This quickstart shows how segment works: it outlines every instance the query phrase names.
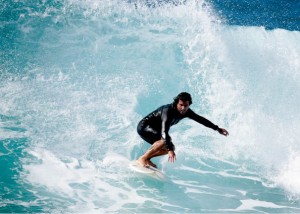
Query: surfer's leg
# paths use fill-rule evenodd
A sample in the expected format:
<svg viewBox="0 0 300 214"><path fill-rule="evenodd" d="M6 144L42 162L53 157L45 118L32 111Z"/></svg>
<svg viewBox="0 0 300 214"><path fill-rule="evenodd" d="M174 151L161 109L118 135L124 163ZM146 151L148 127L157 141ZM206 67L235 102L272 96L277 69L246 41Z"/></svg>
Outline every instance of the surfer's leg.
<svg viewBox="0 0 300 214"><path fill-rule="evenodd" d="M168 154L168 150L165 148L161 148L161 149L152 155L149 159L150 160L152 158L164 155Z"/></svg>
<svg viewBox="0 0 300 214"><path fill-rule="evenodd" d="M156 153L151 156L153 157L150 157L147 161L147 164L153 167L157 168L156 164L154 164L151 160L151 158L152 158L168 154L168 150L163 148L157 152Z"/></svg>
<svg viewBox="0 0 300 214"><path fill-rule="evenodd" d="M149 126L141 126L140 123L137 129L138 133L142 138L143 139L150 144L151 144L151 146L148 151L137 160L138 163L142 166L143 166L149 165L155 167L157 166L150 160L152 158L153 154L160 150L163 146L164 143L163 142L161 139L161 133Z"/></svg>
<svg viewBox="0 0 300 214"><path fill-rule="evenodd" d="M157 141L147 150L145 154L140 157L137 161L141 166L146 166L147 164L148 159L150 161L151 158L154 157L161 155L164 155L160 153L160 149L161 151L164 146L164 144L163 140L159 140ZM167 154L166 152L165 154Z"/></svg>
<svg viewBox="0 0 300 214"><path fill-rule="evenodd" d="M167 155L168 153L168 148L167 150L166 146L163 147L155 153L151 155L152 156L148 159L149 163L148 164L156 168L156 165L149 159L156 157L164 155ZM171 146L173 150L174 152L175 150L175 146L171 141L170 144L171 142Z"/></svg>

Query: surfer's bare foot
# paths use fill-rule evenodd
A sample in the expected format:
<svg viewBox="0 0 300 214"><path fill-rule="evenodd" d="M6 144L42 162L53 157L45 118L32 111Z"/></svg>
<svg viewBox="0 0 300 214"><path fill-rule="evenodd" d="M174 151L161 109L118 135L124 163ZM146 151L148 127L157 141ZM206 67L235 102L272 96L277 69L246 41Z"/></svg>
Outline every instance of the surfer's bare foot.
<svg viewBox="0 0 300 214"><path fill-rule="evenodd" d="M140 166L145 167L147 166L147 163L144 159L140 158L136 161Z"/></svg>
<svg viewBox="0 0 300 214"><path fill-rule="evenodd" d="M149 165L155 168L157 168L157 165L153 163L149 158L146 162L148 166Z"/></svg>

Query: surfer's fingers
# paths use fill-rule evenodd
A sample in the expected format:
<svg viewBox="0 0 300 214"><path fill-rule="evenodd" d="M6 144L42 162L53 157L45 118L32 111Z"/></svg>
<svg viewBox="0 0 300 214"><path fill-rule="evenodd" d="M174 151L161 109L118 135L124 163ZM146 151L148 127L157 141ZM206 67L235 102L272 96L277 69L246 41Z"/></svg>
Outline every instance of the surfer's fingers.
<svg viewBox="0 0 300 214"><path fill-rule="evenodd" d="M175 155L171 157L170 155L168 161L174 163L176 160L176 155Z"/></svg>

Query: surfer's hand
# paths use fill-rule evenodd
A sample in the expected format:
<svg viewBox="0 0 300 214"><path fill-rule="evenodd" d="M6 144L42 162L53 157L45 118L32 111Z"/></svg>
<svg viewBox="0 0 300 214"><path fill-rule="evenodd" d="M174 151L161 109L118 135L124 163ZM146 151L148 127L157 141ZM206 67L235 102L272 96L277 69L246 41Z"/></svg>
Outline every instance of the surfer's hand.
<svg viewBox="0 0 300 214"><path fill-rule="evenodd" d="M176 155L174 151L170 150L168 153L169 156L168 161L174 163L176 160Z"/></svg>
<svg viewBox="0 0 300 214"><path fill-rule="evenodd" d="M223 128L218 128L218 132L223 135L226 136L230 135L229 134L227 130Z"/></svg>

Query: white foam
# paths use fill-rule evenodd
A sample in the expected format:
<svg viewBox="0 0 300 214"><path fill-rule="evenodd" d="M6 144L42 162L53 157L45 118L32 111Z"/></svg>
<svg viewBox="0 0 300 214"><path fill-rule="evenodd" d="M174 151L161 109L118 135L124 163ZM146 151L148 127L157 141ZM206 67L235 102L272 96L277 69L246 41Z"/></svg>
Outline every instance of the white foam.
<svg viewBox="0 0 300 214"><path fill-rule="evenodd" d="M289 159L289 160L286 164L286 166L282 168L282 169L274 179L279 185L284 187L287 191L291 193L291 198L295 199L299 199L300 197L300 157L299 153L292 153L292 154Z"/></svg>
<svg viewBox="0 0 300 214"><path fill-rule="evenodd" d="M24 77L1 80L1 98L0 107L3 114L18 116L27 132L28 142L33 161L24 162L24 168L28 182L34 185L36 196L45 197L43 190L65 197L61 204L67 203L67 210L78 212L82 211L119 212L128 204L142 204L148 201L161 205L170 205L157 195L155 191L140 181L136 181L141 187L132 187L132 183L124 181L131 178L120 165L127 162L134 144L142 142L136 133L136 126L140 118L159 105L172 101L172 97L180 90L190 91L194 99L193 109L220 126L228 129L230 135L227 139L213 131L190 121L173 129L178 151L187 158L199 160L199 155L204 158L221 157L217 159L234 166L241 164L249 167L264 166L263 170L248 176L232 174L227 171L196 170L192 167L179 166L176 176L185 171L208 175L216 175L228 178L247 179L261 182L260 177L276 177L281 186L293 193L298 193L299 185L298 180L299 156L292 156L292 151L298 152L299 126L299 32L290 32L281 30L267 31L262 28L252 28L220 26L218 19L214 17L208 7L203 6L204 1L192 1L176 7L146 8L138 4L129 4L119 1L69 0L62 8L62 13L53 18L55 23L63 22L59 31L50 24L35 46L40 47L34 57L35 64L30 65L24 72ZM241 209L252 209L259 201L244 200ZM196 183L187 182L187 191L206 191L204 187L198 188ZM5 137L20 137L17 133L12 132L8 133L1 130ZM23 26L24 33L30 33L30 26ZM202 162L204 167L213 167L206 163ZM274 205L262 202L265 207ZM32 14L40 17L44 14ZM80 13L76 15L76 8Z"/></svg>
<svg viewBox="0 0 300 214"><path fill-rule="evenodd" d="M57 157L52 153L48 151L39 150L37 151L33 151L30 153L42 163L40 164L31 164L24 167L29 173L27 177L31 182L44 185L45 186L52 191L64 194L66 194L70 197L74 196L74 190L68 185L73 182L78 183L82 183L87 182L94 177L95 168L89 161L80 162L76 159L72 158L68 158L68 162L64 162Z"/></svg>
<svg viewBox="0 0 300 214"><path fill-rule="evenodd" d="M121 210L124 205L129 204L142 204L148 201L159 202L158 200L147 197L138 193L139 188L132 187L125 180L130 178L130 174L127 173L129 160L126 158L117 154L109 153L103 161L96 163L86 160L80 160L70 157L66 157L62 160L49 151L39 149L30 153L37 159L38 163L25 164L24 168L26 172L25 176L26 180L35 186L34 190L36 196L43 199L46 191L56 195L60 198L65 198L61 203L68 201L69 207L61 207L61 209L79 212L113 212ZM71 198L75 203L70 201Z"/></svg>
<svg viewBox="0 0 300 214"><path fill-rule="evenodd" d="M239 207L235 209L235 211L256 210L258 210L255 208L287 208L284 206L277 205L271 202L256 200L251 199L247 199L245 200L241 200L241 204L242 203Z"/></svg>
<svg viewBox="0 0 300 214"><path fill-rule="evenodd" d="M205 107L211 111L209 118L220 126L228 129L230 135L228 139L215 138L212 145L213 151L225 158L231 158L248 162L251 168L254 164L262 169L260 175L271 180L286 166L290 164L290 158L295 150L297 153L300 149L298 144L299 134L298 130L300 118L298 109L300 97L299 73L299 63L300 49L299 32L291 32L283 30L266 31L265 29L256 27L232 27L222 26L218 31L212 32L216 39L211 42L214 47L219 46L218 52L211 51L205 60L191 48L188 57L192 59L194 63L204 63L206 67L198 69L192 82L197 88L200 83L204 85L205 92L201 93ZM298 188L298 183L287 181L289 186L295 184L294 188L288 187L289 191L296 192ZM199 48L206 46L194 35ZM292 56L285 54L292 51ZM204 78L203 83L197 80Z"/></svg>

